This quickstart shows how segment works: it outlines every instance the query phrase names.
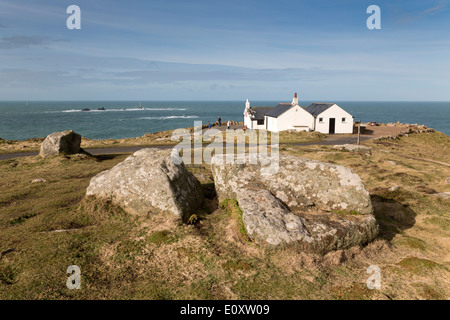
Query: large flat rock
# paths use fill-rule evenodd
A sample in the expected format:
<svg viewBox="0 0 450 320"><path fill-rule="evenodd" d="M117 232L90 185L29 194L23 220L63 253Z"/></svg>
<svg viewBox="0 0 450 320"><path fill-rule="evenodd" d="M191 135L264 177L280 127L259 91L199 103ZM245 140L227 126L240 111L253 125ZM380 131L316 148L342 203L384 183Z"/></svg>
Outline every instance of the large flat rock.
<svg viewBox="0 0 450 320"><path fill-rule="evenodd" d="M110 200L132 214L143 215L158 212L169 212L185 220L200 207L203 201L203 196L200 183L186 168L178 154L172 156L170 150L148 149L142 149L111 169L100 173L93 177L87 190L86 195Z"/></svg>
<svg viewBox="0 0 450 320"><path fill-rule="evenodd" d="M271 174L264 174L266 167L270 165L266 158L255 164L248 163L238 164L227 163L226 158L214 157L211 164L217 193L220 201L227 199L236 199L242 212L242 221L249 237L253 242L275 246L293 245L307 252L325 253L334 250L339 250L365 244L373 240L378 235L378 225L375 219L369 193L358 175L346 167L309 160L280 154L279 169Z"/></svg>
<svg viewBox="0 0 450 320"><path fill-rule="evenodd" d="M255 182L261 184L271 192L291 209L304 210L317 209L327 211L343 211L361 214L372 214L373 209L369 193L360 177L350 169L346 167L287 155L279 155L279 169L273 174L264 174L271 165L269 157L258 160L256 164L248 164L256 161L247 159L245 164L228 163L224 157L214 156L211 161L211 166L215 182L215 186L220 200L237 198L237 190L251 182Z"/></svg>

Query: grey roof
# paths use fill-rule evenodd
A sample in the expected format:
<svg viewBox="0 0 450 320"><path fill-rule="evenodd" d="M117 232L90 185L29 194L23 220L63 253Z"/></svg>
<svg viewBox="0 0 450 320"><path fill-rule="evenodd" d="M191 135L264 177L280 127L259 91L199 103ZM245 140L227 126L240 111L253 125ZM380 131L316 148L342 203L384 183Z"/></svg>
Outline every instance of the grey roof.
<svg viewBox="0 0 450 320"><path fill-rule="evenodd" d="M278 117L288 110L293 107L291 103L281 103L275 107L273 107L270 111L266 113L266 116L277 118Z"/></svg>
<svg viewBox="0 0 450 320"><path fill-rule="evenodd" d="M275 107L251 107L250 110L251 115L255 117L252 117L253 120L264 120L264 116L272 109Z"/></svg>
<svg viewBox="0 0 450 320"><path fill-rule="evenodd" d="M308 107L304 109L307 111L315 117L319 115L323 112L328 109L335 104L333 103L313 103Z"/></svg>

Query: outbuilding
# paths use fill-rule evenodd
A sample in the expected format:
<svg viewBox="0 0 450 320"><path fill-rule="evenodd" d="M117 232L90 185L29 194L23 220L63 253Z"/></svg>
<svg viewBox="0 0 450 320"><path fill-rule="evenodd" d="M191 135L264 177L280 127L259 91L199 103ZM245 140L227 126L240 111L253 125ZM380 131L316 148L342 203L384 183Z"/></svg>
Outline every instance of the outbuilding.
<svg viewBox="0 0 450 320"><path fill-rule="evenodd" d="M314 124L312 130L320 132L326 134L338 134L353 133L353 128L354 124L352 115L334 103L314 103L305 109L309 113L314 117Z"/></svg>

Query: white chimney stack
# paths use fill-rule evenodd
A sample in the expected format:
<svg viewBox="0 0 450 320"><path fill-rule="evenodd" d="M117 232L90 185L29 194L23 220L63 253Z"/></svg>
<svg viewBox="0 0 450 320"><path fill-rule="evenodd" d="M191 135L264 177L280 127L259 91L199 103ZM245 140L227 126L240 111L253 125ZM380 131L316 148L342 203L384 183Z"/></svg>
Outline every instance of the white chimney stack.
<svg viewBox="0 0 450 320"><path fill-rule="evenodd" d="M295 93L294 96L292 103L293 107L294 106L298 105L298 102L297 93Z"/></svg>

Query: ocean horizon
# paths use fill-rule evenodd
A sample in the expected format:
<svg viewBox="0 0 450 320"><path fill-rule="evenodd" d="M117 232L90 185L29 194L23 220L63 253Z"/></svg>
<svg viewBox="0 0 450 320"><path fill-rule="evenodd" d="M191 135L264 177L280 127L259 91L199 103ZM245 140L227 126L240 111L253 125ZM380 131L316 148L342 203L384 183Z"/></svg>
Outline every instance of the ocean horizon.
<svg viewBox="0 0 450 320"><path fill-rule="evenodd" d="M243 121L243 113L246 101L98 101L0 101L0 138L11 140L22 140L39 137L44 137L54 132L71 129L85 137L93 139L113 139L138 137L148 133L194 126L194 121L201 121L205 124L214 123L220 115L223 122L228 120ZM364 122L397 123L424 124L450 136L450 102L444 101L311 101L300 101L300 105L305 107L314 102L334 102L353 115L355 121L360 120ZM280 101L250 101L252 106L276 106ZM91 111L81 111L87 108Z"/></svg>

